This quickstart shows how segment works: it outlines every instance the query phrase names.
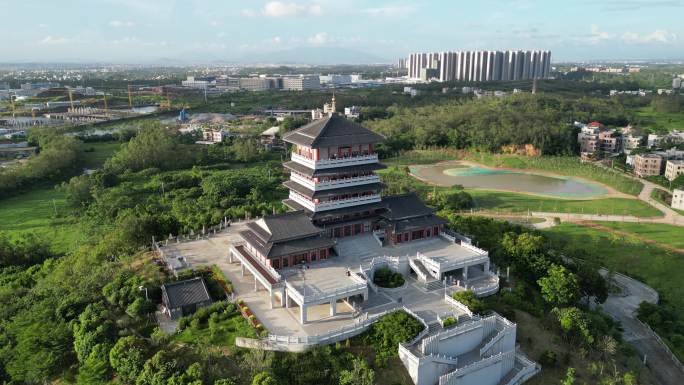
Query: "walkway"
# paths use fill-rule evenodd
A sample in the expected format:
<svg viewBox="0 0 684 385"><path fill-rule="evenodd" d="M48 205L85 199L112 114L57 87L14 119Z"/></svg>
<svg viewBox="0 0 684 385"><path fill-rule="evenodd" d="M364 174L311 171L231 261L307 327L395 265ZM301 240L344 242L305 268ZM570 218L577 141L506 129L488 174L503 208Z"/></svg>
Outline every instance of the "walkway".
<svg viewBox="0 0 684 385"><path fill-rule="evenodd" d="M656 291L645 284L621 274L614 274L614 282L623 289L621 294L611 294L602 306L604 311L616 320L620 321L623 327L623 338L634 346L642 358L646 356L647 365L652 368L652 372L662 385L679 385L684 384L684 372L681 368L681 363L676 362L669 352L658 340L647 327L636 319L636 310L642 301L657 303L658 295ZM601 274L606 276L607 270L601 269Z"/></svg>

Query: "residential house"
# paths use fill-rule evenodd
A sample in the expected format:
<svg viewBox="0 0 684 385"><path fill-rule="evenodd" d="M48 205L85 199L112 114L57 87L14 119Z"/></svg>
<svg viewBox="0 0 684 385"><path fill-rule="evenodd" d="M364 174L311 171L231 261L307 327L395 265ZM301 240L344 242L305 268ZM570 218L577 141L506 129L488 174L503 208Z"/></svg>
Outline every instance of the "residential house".
<svg viewBox="0 0 684 385"><path fill-rule="evenodd" d="M660 175L663 162L663 158L661 156L654 154L639 154L634 157L634 171L636 175L640 177L655 176Z"/></svg>

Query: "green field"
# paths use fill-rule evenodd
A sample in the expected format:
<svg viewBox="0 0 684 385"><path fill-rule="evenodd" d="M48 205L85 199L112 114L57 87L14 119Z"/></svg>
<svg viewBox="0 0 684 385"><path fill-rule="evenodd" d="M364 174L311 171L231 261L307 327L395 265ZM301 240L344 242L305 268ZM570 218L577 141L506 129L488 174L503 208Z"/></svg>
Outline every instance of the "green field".
<svg viewBox="0 0 684 385"><path fill-rule="evenodd" d="M659 243L676 248L684 249L684 227L665 224L649 223L606 222L601 222L600 224L620 231L632 233Z"/></svg>
<svg viewBox="0 0 684 385"><path fill-rule="evenodd" d="M567 223L543 231L558 242L566 243L568 248L585 250L590 258L615 271L623 273L643 281L658 291L660 295L674 305L680 314L684 315L684 287L681 283L684 278L684 256L675 252L666 250L656 245L649 244L633 237L623 237L600 230ZM660 238L668 239L676 230L671 229L665 230L654 230ZM642 227L644 224L634 224L634 228Z"/></svg>
<svg viewBox="0 0 684 385"><path fill-rule="evenodd" d="M491 167L523 169L531 169L551 172L557 174L584 178L608 185L616 190L626 194L636 196L641 192L643 185L640 181L632 179L620 173L620 172L581 162L579 157L563 156L550 156L532 157L512 155L498 155L487 153L471 153L465 158Z"/></svg>
<svg viewBox="0 0 684 385"><path fill-rule="evenodd" d="M640 217L661 217L663 213L644 202L636 199L609 198L590 200L556 199L522 194L480 190L466 190L474 198L477 208L506 213L525 213L529 211L606 215L628 215Z"/></svg>
<svg viewBox="0 0 684 385"><path fill-rule="evenodd" d="M410 165L417 164L431 164L443 161L454 160L459 159L459 155L457 151L446 149L435 149L433 150L413 150L404 152L397 156L389 158L381 159L381 163L390 166Z"/></svg>
<svg viewBox="0 0 684 385"><path fill-rule="evenodd" d="M32 232L40 236L50 243L56 252L65 252L71 250L77 243L81 237L78 226L72 218L68 216L70 210L66 207L64 193L52 188L44 187L12 197L0 200L0 230L12 235L18 235Z"/></svg>
<svg viewBox="0 0 684 385"><path fill-rule="evenodd" d="M641 122L640 126L656 133L667 133L673 129L684 130L684 113L681 112L677 113L673 113L655 112L651 106L637 109L635 112L636 116Z"/></svg>
<svg viewBox="0 0 684 385"><path fill-rule="evenodd" d="M102 167L105 161L113 155L121 146L121 142L96 142L94 143L86 143L83 145L84 151L82 158L82 168L95 169Z"/></svg>

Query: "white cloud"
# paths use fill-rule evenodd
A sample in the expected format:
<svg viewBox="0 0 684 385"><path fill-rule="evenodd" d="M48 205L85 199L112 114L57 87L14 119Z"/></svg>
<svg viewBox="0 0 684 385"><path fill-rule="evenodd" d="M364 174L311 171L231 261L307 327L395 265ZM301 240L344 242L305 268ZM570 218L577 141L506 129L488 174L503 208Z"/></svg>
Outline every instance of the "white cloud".
<svg viewBox="0 0 684 385"><path fill-rule="evenodd" d="M664 30L657 30L650 33L641 34L634 32L625 32L622 36L623 40L628 43L669 43L677 40L677 34Z"/></svg>
<svg viewBox="0 0 684 385"><path fill-rule="evenodd" d="M66 44L72 42L72 39L71 39L64 37L54 37L50 35L48 35L43 39L39 41L39 44L48 45L61 45Z"/></svg>
<svg viewBox="0 0 684 385"><path fill-rule="evenodd" d="M307 40L310 44L317 45L321 45L326 43L329 42L329 38L327 33L325 32L319 32L312 36L307 39Z"/></svg>
<svg viewBox="0 0 684 385"><path fill-rule="evenodd" d="M599 30L601 29L596 25L591 25L591 33L587 39L586 38L587 43L592 44L597 44L603 41L612 39L616 36L614 34L607 32Z"/></svg>
<svg viewBox="0 0 684 385"><path fill-rule="evenodd" d="M312 16L322 15L323 11L322 7L318 4L313 3L307 4L298 4L293 2L271 1L266 3L262 9L258 11L251 9L243 9L240 13L244 16L254 16L261 15L274 18L283 17Z"/></svg>
<svg viewBox="0 0 684 385"><path fill-rule="evenodd" d="M49 27L47 26L49 25L42 23L37 26L40 28L44 28L42 29Z"/></svg>
<svg viewBox="0 0 684 385"><path fill-rule="evenodd" d="M274 44L280 44L282 40L280 36L276 36L272 38L271 41Z"/></svg>
<svg viewBox="0 0 684 385"><path fill-rule="evenodd" d="M416 7L412 5L389 5L381 7L362 9L361 12L367 14L374 16L385 17L393 17L404 16L412 14L416 9Z"/></svg>
<svg viewBox="0 0 684 385"><path fill-rule="evenodd" d="M130 27L134 26L134 23L130 21L115 20L111 20L109 23L109 26L116 28L126 27Z"/></svg>

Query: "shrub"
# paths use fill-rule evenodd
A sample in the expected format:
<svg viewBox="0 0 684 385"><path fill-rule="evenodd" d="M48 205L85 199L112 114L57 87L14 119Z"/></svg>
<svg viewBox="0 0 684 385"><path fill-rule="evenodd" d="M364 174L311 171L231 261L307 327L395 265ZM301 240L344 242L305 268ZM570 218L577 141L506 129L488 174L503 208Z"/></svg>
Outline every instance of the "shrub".
<svg viewBox="0 0 684 385"><path fill-rule="evenodd" d="M541 354L539 358L539 361L542 366L553 367L556 365L557 359L557 355L554 351L548 350L544 350Z"/></svg>
<svg viewBox="0 0 684 385"><path fill-rule="evenodd" d="M451 316L446 318L445 318L442 323L444 328L448 328L449 327L457 324L457 320L455 317Z"/></svg>
<svg viewBox="0 0 684 385"><path fill-rule="evenodd" d="M373 282L377 285L381 287L390 288L394 288L402 286L404 284L405 280L402 274L394 272L387 267L383 267L375 271L373 277Z"/></svg>
<svg viewBox="0 0 684 385"><path fill-rule="evenodd" d="M458 301L470 309L474 313L480 313L486 310L486 307L484 302L477 298L474 292L470 290L463 291L459 291L452 294L452 298Z"/></svg>

